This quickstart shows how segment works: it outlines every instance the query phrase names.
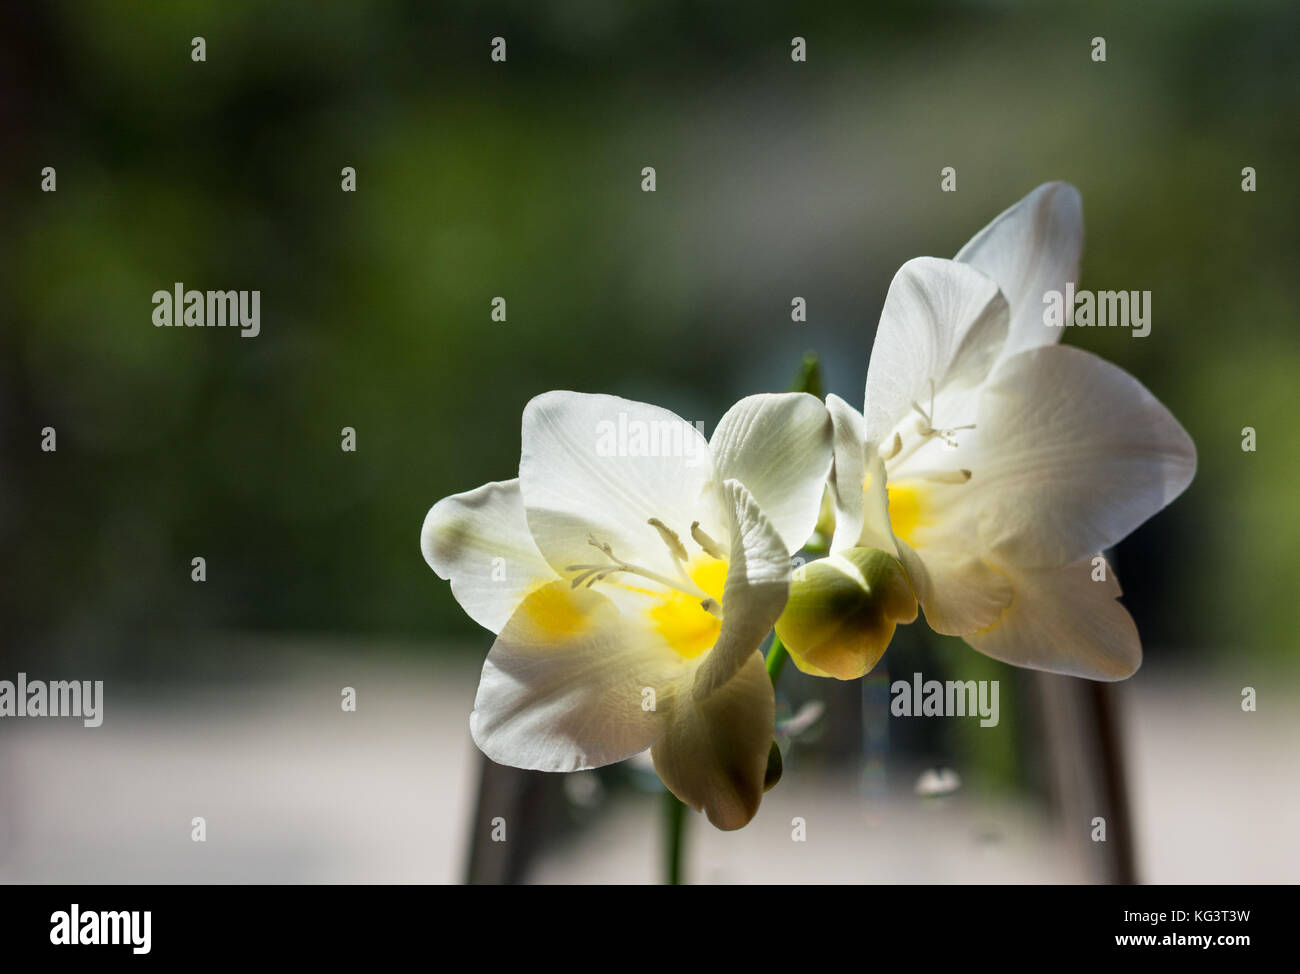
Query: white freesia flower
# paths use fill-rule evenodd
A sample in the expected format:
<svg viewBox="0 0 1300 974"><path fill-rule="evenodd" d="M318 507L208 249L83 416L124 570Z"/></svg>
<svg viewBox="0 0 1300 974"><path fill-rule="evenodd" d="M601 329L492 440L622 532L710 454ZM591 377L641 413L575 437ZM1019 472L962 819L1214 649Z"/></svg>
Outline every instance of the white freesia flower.
<svg viewBox="0 0 1300 974"><path fill-rule="evenodd" d="M1134 377L1086 351L1057 345L1063 330L1043 324L1043 294L1076 279L1083 234L1079 194L1067 184L1042 185L987 226L950 261L922 257L903 266L890 285L870 361L862 414L834 395L826 401L835 426L835 468L831 479L838 517L831 551L867 546L898 555L931 628L957 636L994 658L1018 665L1104 680L1126 678L1141 664L1141 649L1134 621L1116 600L1121 590L1110 568L1092 560L1178 496L1192 480L1196 465L1194 444L1172 415Z"/></svg>
<svg viewBox="0 0 1300 974"><path fill-rule="evenodd" d="M427 514L421 537L423 555L471 617L498 635L484 666L470 724L474 741L492 760L520 768L569 772L607 765L651 748L655 768L670 790L721 828L740 828L755 815L762 793L774 723L773 693L758 647L787 603L791 556L812 534L831 461L831 425L823 405L811 395L758 395L742 400L723 417L711 441L667 410L609 396L554 391L531 400L524 412L519 478L442 499Z"/></svg>

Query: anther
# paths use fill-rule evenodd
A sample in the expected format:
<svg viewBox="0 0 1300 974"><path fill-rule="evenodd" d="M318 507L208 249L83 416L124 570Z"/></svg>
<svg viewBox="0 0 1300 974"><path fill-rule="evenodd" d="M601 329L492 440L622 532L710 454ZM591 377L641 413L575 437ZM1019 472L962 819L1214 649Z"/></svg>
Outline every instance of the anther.
<svg viewBox="0 0 1300 974"><path fill-rule="evenodd" d="M718 560L726 560L726 553L720 544L700 528L700 521L693 521L690 529L692 537L703 550L712 557Z"/></svg>
<svg viewBox="0 0 1300 974"><path fill-rule="evenodd" d="M679 536L656 517L652 517L646 522L657 530L661 538L673 556L680 561L689 561L689 555Z"/></svg>
<svg viewBox="0 0 1300 974"><path fill-rule="evenodd" d="M963 484L971 480L972 472L968 468L952 471L939 471L923 473L915 475L919 478L934 482L953 484Z"/></svg>

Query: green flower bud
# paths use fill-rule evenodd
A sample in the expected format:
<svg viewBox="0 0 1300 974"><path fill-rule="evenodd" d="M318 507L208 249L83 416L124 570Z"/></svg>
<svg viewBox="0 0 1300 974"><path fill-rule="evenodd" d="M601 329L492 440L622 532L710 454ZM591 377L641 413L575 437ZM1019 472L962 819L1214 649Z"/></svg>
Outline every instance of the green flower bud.
<svg viewBox="0 0 1300 974"><path fill-rule="evenodd" d="M896 558L876 548L851 548L810 563L795 572L787 605L775 628L796 666L808 674L848 680L866 675L882 657L892 638L897 624L915 621L918 604L905 572Z"/></svg>

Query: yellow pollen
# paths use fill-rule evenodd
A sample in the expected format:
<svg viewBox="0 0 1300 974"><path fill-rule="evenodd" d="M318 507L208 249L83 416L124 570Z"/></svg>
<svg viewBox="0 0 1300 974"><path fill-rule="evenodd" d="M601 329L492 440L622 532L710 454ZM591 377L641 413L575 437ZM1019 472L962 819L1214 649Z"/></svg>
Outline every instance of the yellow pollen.
<svg viewBox="0 0 1300 974"><path fill-rule="evenodd" d="M650 608L648 613L653 624L673 649L684 658L695 658L713 647L720 631L721 620L702 606L701 601L697 596L675 591L662 594L662 601ZM688 571L691 581L721 606L728 566L727 562L709 558L698 560Z"/></svg>

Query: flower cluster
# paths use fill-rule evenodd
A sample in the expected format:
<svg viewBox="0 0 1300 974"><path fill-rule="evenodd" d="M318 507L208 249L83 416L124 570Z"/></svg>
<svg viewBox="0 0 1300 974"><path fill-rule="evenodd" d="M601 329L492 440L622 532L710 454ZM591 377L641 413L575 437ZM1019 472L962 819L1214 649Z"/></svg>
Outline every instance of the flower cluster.
<svg viewBox="0 0 1300 974"><path fill-rule="evenodd" d="M1141 664L1140 641L1103 553L1181 493L1195 474L1195 446L1177 421L1135 378L1092 354L1057 344L1063 331L1043 324L1043 295L1076 282L1083 235L1080 198L1073 186L1044 184L985 228L951 260L920 258L903 265L889 287L872 351L861 413L839 397L793 393L747 396L725 413L710 439L667 410L610 396L550 391L524 409L519 476L438 501L424 519L423 556L471 617L497 635L483 669L470 724L475 743L494 761L522 768L567 772L607 765L648 749L666 787L721 829L740 828L755 816L768 778L775 700L760 648L773 627L801 671L848 680L867 674L885 652L897 624L914 621L920 607L930 627L1007 663L1100 680L1124 679ZM828 556L792 572L792 558L813 536L827 497L833 512ZM610 449L605 434L612 429L652 433Z"/></svg>

